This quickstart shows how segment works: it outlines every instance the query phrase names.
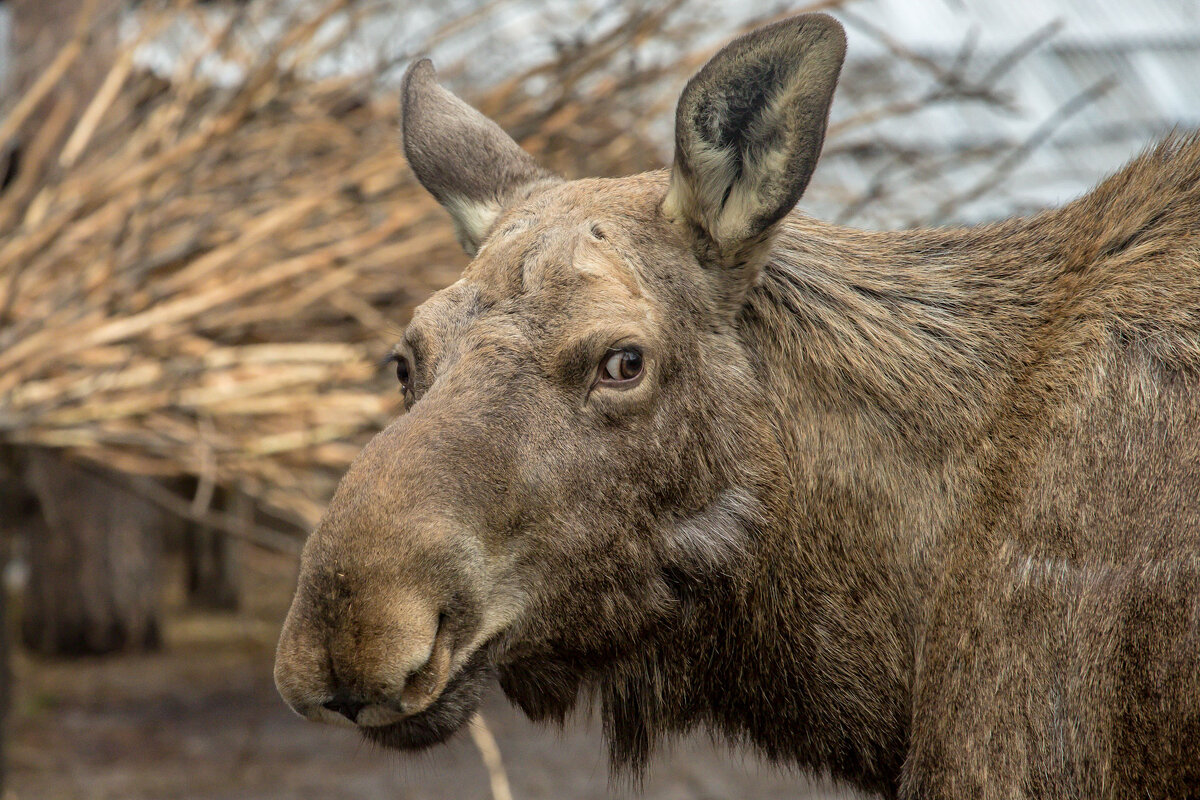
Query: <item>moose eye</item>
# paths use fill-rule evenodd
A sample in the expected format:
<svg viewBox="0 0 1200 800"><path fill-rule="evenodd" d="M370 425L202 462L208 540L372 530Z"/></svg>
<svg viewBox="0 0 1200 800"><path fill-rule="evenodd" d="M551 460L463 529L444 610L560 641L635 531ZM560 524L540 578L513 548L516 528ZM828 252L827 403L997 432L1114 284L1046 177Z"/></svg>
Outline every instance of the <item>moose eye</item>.
<svg viewBox="0 0 1200 800"><path fill-rule="evenodd" d="M403 391L408 391L410 378L410 367L407 358L401 355L396 355L392 357L395 364L396 375Z"/></svg>
<svg viewBox="0 0 1200 800"><path fill-rule="evenodd" d="M640 351L630 348L611 350L607 353L601 369L600 382L606 384L627 384L641 377L644 367L644 360Z"/></svg>

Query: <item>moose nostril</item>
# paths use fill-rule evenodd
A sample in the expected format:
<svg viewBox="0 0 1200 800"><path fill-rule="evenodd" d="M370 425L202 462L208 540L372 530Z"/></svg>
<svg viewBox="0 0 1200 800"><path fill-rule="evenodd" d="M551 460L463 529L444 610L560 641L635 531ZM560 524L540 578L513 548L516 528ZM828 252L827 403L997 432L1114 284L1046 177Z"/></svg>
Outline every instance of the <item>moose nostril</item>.
<svg viewBox="0 0 1200 800"><path fill-rule="evenodd" d="M357 721L358 714L367 704L344 694L339 694L329 701L323 704L325 708L340 714L345 717L353 723Z"/></svg>

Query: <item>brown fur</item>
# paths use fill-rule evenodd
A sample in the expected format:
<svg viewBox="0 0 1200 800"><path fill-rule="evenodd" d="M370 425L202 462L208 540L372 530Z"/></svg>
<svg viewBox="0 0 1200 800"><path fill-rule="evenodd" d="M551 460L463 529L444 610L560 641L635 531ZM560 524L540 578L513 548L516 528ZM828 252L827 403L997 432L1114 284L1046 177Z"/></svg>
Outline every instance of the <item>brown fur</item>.
<svg viewBox="0 0 1200 800"><path fill-rule="evenodd" d="M886 797L1200 797L1200 138L1179 135L1150 150L1078 202L1033 217L970 229L865 233L790 214L775 222L772 208L795 201L789 184L747 193L745 216L716 224L712 215L740 211L697 181L682 193L667 188L679 168L625 179L554 182L535 172L524 189L503 183L504 200L464 278L420 307L400 349L413 366L408 412L372 441L349 471L307 548L276 665L281 692L302 714L325 719L354 713L369 740L415 748L446 738L471 715L483 683L495 670L507 695L535 719L561 719L584 697L598 696L615 764L642 767L658 740L698 726ZM707 174L708 187L748 180L796 141L819 142L840 56L840 29L826 17L807 17L742 40L737 59L778 56L780 41L805 43L787 58L823 67L796 72L829 88L805 93L805 114L776 121L769 101L753 107L769 134L739 155L740 170ZM633 341L644 350L646 375L629 390L593 385L609 347ZM741 126L735 113L703 112Z"/></svg>

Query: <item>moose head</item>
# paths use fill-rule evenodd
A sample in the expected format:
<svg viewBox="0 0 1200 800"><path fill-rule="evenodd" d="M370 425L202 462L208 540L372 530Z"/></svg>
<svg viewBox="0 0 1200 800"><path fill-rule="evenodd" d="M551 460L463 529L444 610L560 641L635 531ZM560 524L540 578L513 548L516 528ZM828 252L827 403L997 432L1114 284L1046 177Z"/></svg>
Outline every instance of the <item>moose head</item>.
<svg viewBox="0 0 1200 800"><path fill-rule="evenodd" d="M678 103L673 167L628 178L565 181L542 168L494 123L440 86L429 60L413 63L403 81L403 145L416 177L449 212L462 247L474 257L458 281L421 304L393 354L406 411L368 444L344 476L321 523L305 545L296 594L279 643L275 674L279 691L295 711L313 720L356 726L369 740L397 748L421 748L448 738L473 714L485 682L496 674L508 696L534 718L560 718L587 690L614 693L697 629L714 624L701 609L743 592L770 557L759 532L784 526L791 492L788 445L778 423L788 391L760 357L746 328L761 322L747 301L772 250L775 234L804 191L819 156L845 47L844 32L832 18L814 13L773 24L731 42L689 81ZM694 672L680 681L716 680Z"/></svg>

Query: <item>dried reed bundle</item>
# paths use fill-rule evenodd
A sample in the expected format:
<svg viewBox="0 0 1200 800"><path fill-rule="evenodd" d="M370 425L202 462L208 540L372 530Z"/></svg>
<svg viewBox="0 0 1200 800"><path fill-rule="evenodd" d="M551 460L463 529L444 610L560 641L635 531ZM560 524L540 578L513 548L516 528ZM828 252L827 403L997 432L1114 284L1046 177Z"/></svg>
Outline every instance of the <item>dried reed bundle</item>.
<svg viewBox="0 0 1200 800"><path fill-rule="evenodd" d="M335 0L313 15L288 25L270 47L252 53L236 47L236 17L209 33L205 52L184 61L169 81L134 67L134 42L117 55L94 95L33 119L32 111L71 67L87 24L0 124L0 140L33 123L18 179L0 197L0 443L62 448L81 458L139 476L196 476L209 485L233 485L305 529L314 523L337 478L366 439L396 413L398 397L376 367L414 302L453 280L463 261L441 212L412 179L397 145L396 103L375 74L309 79L305 67L346 40L365 7ZM638 67L628 55L651 38L679 34L668 21L673 7L636 10L592 41L561 49L550 59L471 98L548 162L568 174L625 172L646 168L658 158L630 98L689 65L680 61ZM181 18L202 26L201 12L182 4L143 11L139 26L145 39ZM240 64L244 77L236 87L222 90L200 77L200 58L214 56ZM527 87L541 76L554 90L535 96ZM37 143L64 141L60 148L39 150ZM334 22L342 23L341 36L327 35Z"/></svg>
<svg viewBox="0 0 1200 800"><path fill-rule="evenodd" d="M22 130L27 144L17 177L0 196L0 445L59 447L77 457L138 476L195 476L201 488L194 502L173 497L155 483L148 494L170 509L236 533L239 529L205 507L215 485L235 486L274 514L305 530L315 523L335 481L364 442L396 413L399 399L376 365L416 301L454 278L464 262L441 212L412 179L397 145L396 107L387 64L363 75L312 78L314 63L346 42L361 21L379 10L350 0L331 0L316 12L283 26L267 47L247 48L236 31L266 5L247 6L218 25L186 2L142 9L138 27L142 41L183 20L206 34L205 44L163 78L135 66L136 40L117 53L91 97L58 99L47 112L35 113L78 59L88 20L0 122L0 145ZM469 97L547 164L566 175L629 173L663 164L670 138L652 125L666 117L683 79L709 56L707 49L683 47L694 35L675 2L637 7L583 40L560 45L549 59ZM926 100L890 104L833 127L833 138L881 116L909 113ZM239 66L242 78L225 89L203 78L201 64L216 58ZM955 92L978 99L980 87L938 73L938 102ZM430 42L451 38L487 16L488 5L430 35Z"/></svg>

